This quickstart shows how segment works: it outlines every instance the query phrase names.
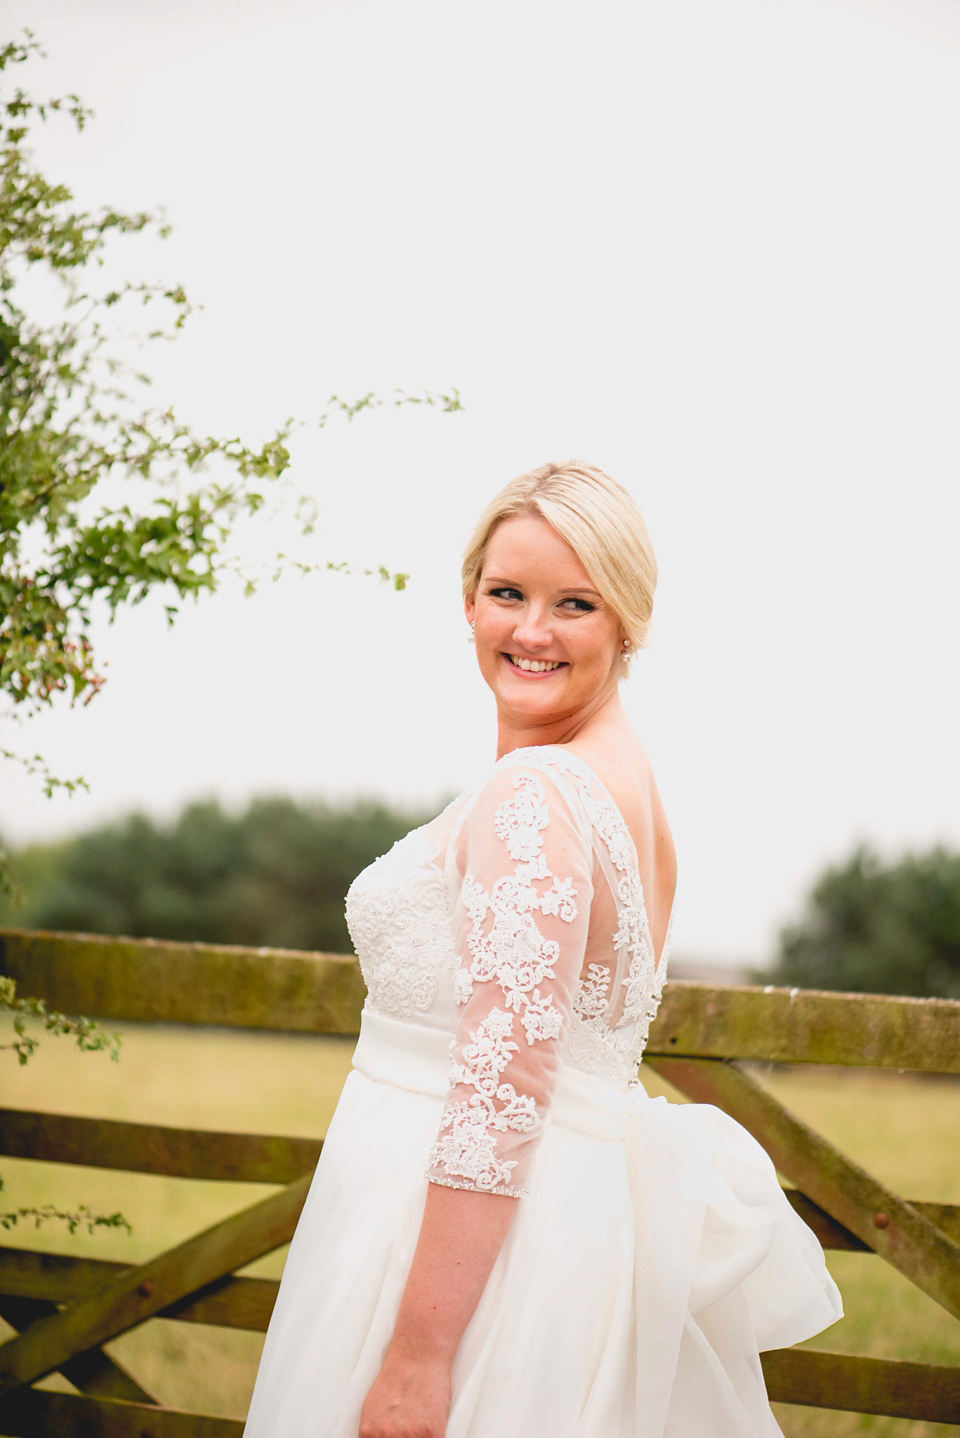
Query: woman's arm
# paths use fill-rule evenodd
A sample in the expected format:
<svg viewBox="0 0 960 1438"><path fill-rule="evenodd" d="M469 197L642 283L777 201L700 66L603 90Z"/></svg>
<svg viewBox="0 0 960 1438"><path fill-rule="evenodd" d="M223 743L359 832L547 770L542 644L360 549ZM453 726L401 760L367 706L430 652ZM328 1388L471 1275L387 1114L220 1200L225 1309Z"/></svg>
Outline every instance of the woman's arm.
<svg viewBox="0 0 960 1438"><path fill-rule="evenodd" d="M584 955L592 891L593 856L588 825L574 814L548 775L520 764L500 767L478 796L468 816L455 929L457 1027L451 1051L451 1085L428 1166L428 1192L418 1243L385 1361L363 1408L359 1438L444 1438L450 1399L450 1372L460 1339L475 1310L522 1196L560 1066L560 1049Z"/></svg>
<svg viewBox="0 0 960 1438"><path fill-rule="evenodd" d="M444 1438L450 1399L450 1369L462 1335L473 1314L513 1218L518 1200L488 1193L453 1189L430 1183L420 1233L393 1334L383 1365L364 1403L358 1438Z"/></svg>

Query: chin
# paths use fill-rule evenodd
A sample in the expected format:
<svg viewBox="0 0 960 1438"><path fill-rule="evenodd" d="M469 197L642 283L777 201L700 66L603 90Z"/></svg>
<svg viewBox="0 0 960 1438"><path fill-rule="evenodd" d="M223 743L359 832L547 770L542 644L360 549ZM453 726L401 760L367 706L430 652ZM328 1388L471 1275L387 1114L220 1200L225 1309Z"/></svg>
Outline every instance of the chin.
<svg viewBox="0 0 960 1438"><path fill-rule="evenodd" d="M548 720L567 712L570 707L569 697L564 693L556 692L550 696L525 689L518 693L512 685L507 692L500 692L497 697L504 708L513 711L526 717L536 717Z"/></svg>

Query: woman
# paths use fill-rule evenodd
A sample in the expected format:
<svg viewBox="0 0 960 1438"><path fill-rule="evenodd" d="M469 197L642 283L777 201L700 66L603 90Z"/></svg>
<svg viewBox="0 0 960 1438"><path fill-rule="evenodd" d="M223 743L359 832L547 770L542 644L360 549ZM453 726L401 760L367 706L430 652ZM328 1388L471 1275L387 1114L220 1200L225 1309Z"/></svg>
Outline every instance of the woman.
<svg viewBox="0 0 960 1438"><path fill-rule="evenodd" d="M597 468L574 462L544 466L508 484L480 518L462 568L465 606L482 675L497 699L498 756L485 781L364 871L351 888L346 911L368 991L356 1053L287 1262L252 1401L245 1438L739 1438L770 1438L780 1432L767 1401L757 1350L805 1339L841 1316L840 1300L813 1234L789 1208L764 1150L719 1109L648 1099L635 1075L664 981L676 871L673 844L647 758L622 709L617 688L649 627L657 568L643 521L627 491Z"/></svg>

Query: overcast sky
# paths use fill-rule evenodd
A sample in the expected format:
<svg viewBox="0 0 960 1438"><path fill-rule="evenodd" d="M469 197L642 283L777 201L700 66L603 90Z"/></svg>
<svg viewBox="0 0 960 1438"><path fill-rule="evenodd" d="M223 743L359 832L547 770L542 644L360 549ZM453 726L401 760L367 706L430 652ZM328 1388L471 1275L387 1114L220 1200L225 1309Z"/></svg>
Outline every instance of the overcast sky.
<svg viewBox="0 0 960 1438"><path fill-rule="evenodd" d="M142 1L6 0L6 31L29 23L51 55L29 78L33 90L76 90L98 113L80 140L54 129L43 139L42 162L88 203L166 207L176 231L165 246L124 242L127 273L181 279L205 309L154 363L158 391L199 426L261 438L288 414L315 415L330 393L460 388L464 414L384 410L299 442L294 475L320 499L321 520L310 554L411 571L402 595L360 577L289 580L249 601L228 588L165 629L159 605L146 604L95 635L110 681L88 710L53 712L7 741L91 782L91 794L50 802L8 765L0 772L0 828L10 842L58 835L137 807L165 817L193 796L376 794L430 804L473 783L493 757L494 713L476 670L459 604L459 550L479 507L511 475L551 458L587 457L630 486L647 517L661 567L653 643L623 693L658 775L681 855L676 951L691 957L762 959L820 866L866 838L888 851L960 840L957 643L960 512L960 4L955 0L490 0L408 0ZM283 523L242 540L262 558L291 540Z"/></svg>

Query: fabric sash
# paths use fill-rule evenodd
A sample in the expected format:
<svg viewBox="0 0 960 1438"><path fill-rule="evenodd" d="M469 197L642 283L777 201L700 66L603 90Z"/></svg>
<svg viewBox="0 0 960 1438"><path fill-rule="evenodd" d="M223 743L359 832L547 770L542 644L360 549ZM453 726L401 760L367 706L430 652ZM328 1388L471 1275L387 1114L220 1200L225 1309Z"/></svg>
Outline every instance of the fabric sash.
<svg viewBox="0 0 960 1438"><path fill-rule="evenodd" d="M450 1032L405 1020L399 1020L365 1009L361 1018L361 1031L353 1059L353 1067L373 1080L445 1100L450 1087ZM600 1078L563 1065L552 1099L549 1120L592 1137L619 1142L625 1141L638 1104L651 1102L641 1086L624 1093Z"/></svg>

